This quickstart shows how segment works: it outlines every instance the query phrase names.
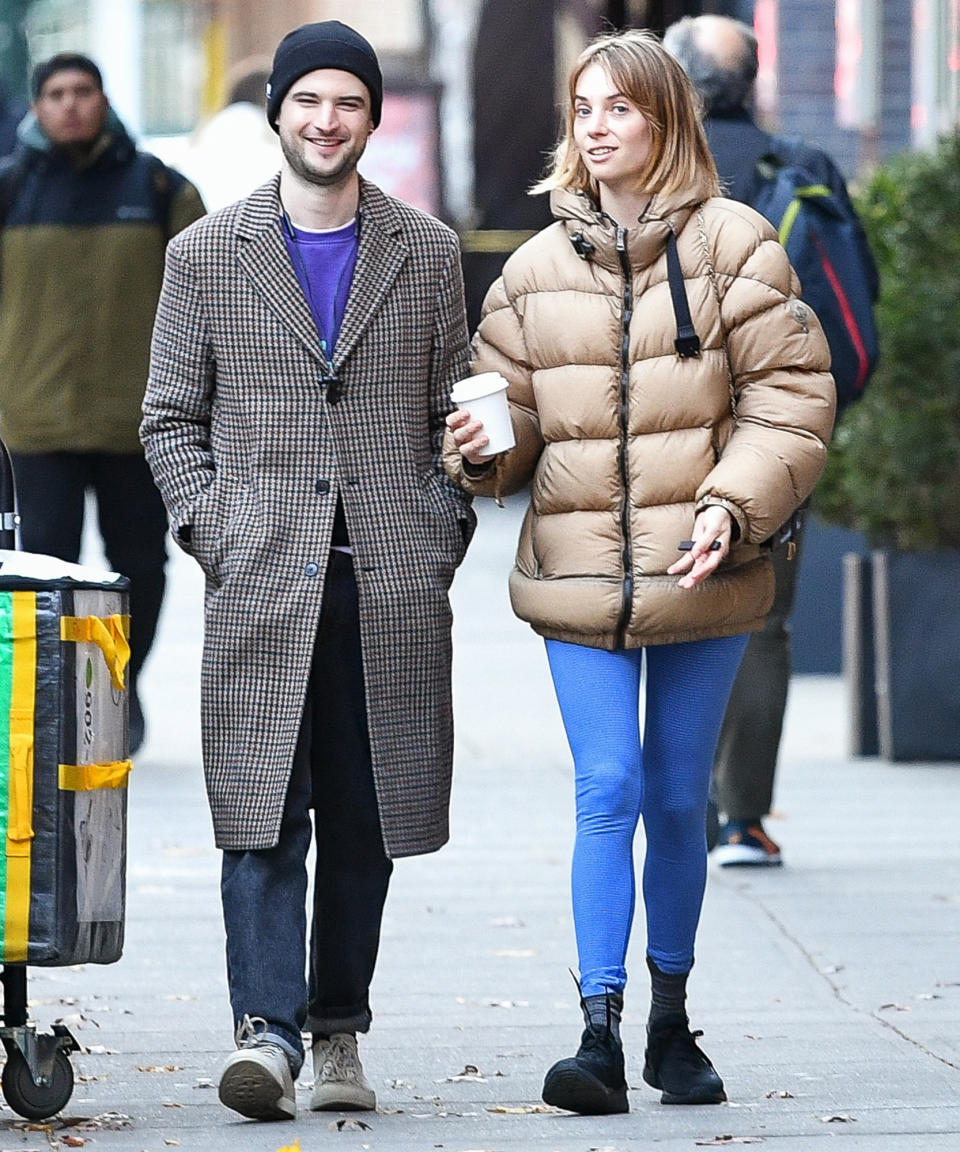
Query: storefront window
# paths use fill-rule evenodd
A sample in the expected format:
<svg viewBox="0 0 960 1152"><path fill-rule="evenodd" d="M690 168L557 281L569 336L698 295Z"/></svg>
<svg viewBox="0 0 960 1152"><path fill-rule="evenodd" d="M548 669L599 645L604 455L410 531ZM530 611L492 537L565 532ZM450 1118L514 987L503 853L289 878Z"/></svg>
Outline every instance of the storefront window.
<svg viewBox="0 0 960 1152"><path fill-rule="evenodd" d="M34 0L26 14L24 24L31 63L45 60L59 52L66 51L87 50L90 34L90 6L88 0Z"/></svg>
<svg viewBox="0 0 960 1152"><path fill-rule="evenodd" d="M145 0L142 7L141 65L142 101L142 130L147 135L170 135L192 131L199 119L205 74L204 37L207 5L181 0Z"/></svg>

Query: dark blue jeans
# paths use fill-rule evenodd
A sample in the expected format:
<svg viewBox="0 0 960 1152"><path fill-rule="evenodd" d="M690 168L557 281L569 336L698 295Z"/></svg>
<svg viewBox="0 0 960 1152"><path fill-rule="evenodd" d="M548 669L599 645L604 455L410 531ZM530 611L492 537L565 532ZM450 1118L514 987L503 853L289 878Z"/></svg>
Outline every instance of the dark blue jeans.
<svg viewBox="0 0 960 1152"><path fill-rule="evenodd" d="M368 1031L372 1019L368 994L378 952L382 914L393 864L385 853L372 771L360 639L357 589L350 556L332 551L324 588L323 605L298 745L287 794L278 845L268 850L224 851L221 890L227 941L228 984L235 1023L248 1014L266 1019L270 1036L288 1050L295 1074L303 1061L302 1029L321 1036L341 1031ZM309 958L306 952L306 859L312 836L310 809L315 808L316 859Z"/></svg>

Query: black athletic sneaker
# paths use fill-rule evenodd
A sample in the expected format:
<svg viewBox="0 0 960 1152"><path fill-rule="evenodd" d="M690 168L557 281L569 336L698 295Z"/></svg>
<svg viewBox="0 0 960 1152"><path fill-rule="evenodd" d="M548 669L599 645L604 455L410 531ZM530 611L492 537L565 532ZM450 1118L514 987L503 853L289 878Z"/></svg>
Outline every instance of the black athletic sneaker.
<svg viewBox="0 0 960 1152"><path fill-rule="evenodd" d="M718 1104L726 1100L723 1082L709 1059L696 1044L696 1039L702 1035L701 1031L690 1032L686 1015L675 1014L666 1016L649 1026L643 1078L646 1083L662 1092L661 1104Z"/></svg>
<svg viewBox="0 0 960 1152"><path fill-rule="evenodd" d="M582 1035L577 1055L557 1061L546 1074L541 1097L548 1104L584 1115L623 1113L629 1111L622 1045L608 1028L589 1024Z"/></svg>

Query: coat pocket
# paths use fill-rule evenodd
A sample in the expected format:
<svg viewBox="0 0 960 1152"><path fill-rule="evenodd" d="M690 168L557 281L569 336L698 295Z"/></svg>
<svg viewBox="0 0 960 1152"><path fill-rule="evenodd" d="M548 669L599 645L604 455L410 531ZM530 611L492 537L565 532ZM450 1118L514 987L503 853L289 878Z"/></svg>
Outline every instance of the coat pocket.
<svg viewBox="0 0 960 1152"><path fill-rule="evenodd" d="M241 537L245 509L249 502L250 485L218 474L208 488L203 491L192 507L190 517L192 554L209 580L219 587L227 577L236 549L233 542Z"/></svg>
<svg viewBox="0 0 960 1152"><path fill-rule="evenodd" d="M447 488L448 481L432 472L421 477L420 485L426 505L431 514L431 524L437 524L441 531L441 541L443 550L452 560L454 567L458 566L463 558L476 526L476 514L469 505L464 503Z"/></svg>

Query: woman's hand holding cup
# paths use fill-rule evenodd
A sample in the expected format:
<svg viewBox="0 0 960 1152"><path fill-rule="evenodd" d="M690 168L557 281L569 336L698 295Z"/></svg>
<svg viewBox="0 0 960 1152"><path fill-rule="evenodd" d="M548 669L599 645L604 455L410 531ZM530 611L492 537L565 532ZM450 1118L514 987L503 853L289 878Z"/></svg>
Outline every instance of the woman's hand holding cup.
<svg viewBox="0 0 960 1152"><path fill-rule="evenodd" d="M459 381L452 387L451 398L458 409L445 418L461 453L468 462L476 466L488 464L492 457L513 447L515 442L507 395L508 381L497 372L486 372Z"/></svg>
<svg viewBox="0 0 960 1152"><path fill-rule="evenodd" d="M491 456L483 454L489 443L489 438L483 430L483 422L472 419L468 410L457 409L446 416L446 424L450 430L462 456L470 463L476 466L481 466L489 462Z"/></svg>

